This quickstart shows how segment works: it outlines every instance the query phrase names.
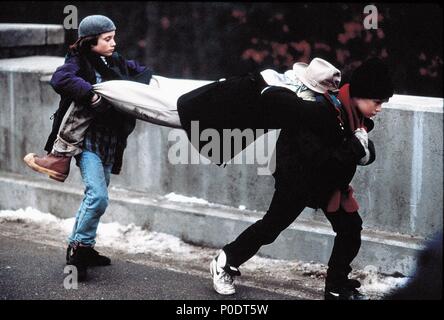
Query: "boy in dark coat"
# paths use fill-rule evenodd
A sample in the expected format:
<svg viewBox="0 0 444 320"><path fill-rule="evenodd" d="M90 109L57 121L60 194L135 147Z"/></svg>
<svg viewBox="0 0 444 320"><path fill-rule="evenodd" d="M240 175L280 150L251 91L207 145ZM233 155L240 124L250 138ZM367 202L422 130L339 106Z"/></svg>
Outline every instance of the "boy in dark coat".
<svg viewBox="0 0 444 320"><path fill-rule="evenodd" d="M231 294L235 292L233 276L240 275L239 266L248 260L264 245L272 243L284 229L290 225L306 207L322 209L336 233L333 249L328 265L325 289L325 299L361 299L362 296L357 289L360 285L359 281L347 278L351 270L350 264L358 253L361 243L362 221L358 213L358 204L353 195L353 189L349 185L355 173L357 165L367 165L374 161L375 155L373 144L368 138L367 132L373 129L374 124L371 118L381 111L381 104L387 101L393 94L393 88L387 67L378 59L370 59L355 70L349 84L344 85L339 92L338 98L328 94L318 96L318 103L302 101L291 91L284 88L274 87L263 91L259 100L268 128L282 128L276 147L275 193L269 208L264 217L246 229L232 242L226 245L212 262L211 267L214 289L221 294Z"/></svg>

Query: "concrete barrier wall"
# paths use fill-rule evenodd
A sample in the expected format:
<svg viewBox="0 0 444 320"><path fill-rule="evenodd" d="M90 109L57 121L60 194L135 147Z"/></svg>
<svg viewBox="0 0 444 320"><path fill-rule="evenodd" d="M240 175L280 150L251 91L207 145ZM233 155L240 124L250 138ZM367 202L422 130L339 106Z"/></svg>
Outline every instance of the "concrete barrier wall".
<svg viewBox="0 0 444 320"><path fill-rule="evenodd" d="M368 135L376 143L377 161L368 167L359 167L353 183L361 208L360 212L364 220L363 247L354 263L357 268L375 264L381 272L410 273L423 240L437 230L442 229L443 163L443 99L406 96L394 96L375 120L375 130ZM173 234L189 242L218 247L233 239L250 224L264 214L271 200L275 183L271 176L258 175L258 165L229 165L224 168L213 165L172 165L168 160L168 151L175 141L167 141L172 129L138 121L136 129L129 139L121 175L112 177L110 196L111 204L103 220L138 224L150 230ZM83 187L79 173L73 162L71 175L63 185L31 171L21 160L28 151L43 154L43 148L52 125L50 117L58 107L59 97L49 85L50 75L64 60L59 57L34 56L22 58L0 60L0 209L16 209L28 206L66 218L73 216L80 202ZM327 262L333 241L333 234L322 212L306 209L299 219L272 244L261 249L260 254L275 258ZM171 192L207 200L210 204L199 205L174 203L161 197ZM259 153L263 153L262 144L256 144ZM248 210L236 209L242 205Z"/></svg>
<svg viewBox="0 0 444 320"><path fill-rule="evenodd" d="M65 35L64 29L62 25L48 24L9 23L0 23L0 59L18 57L41 55L49 56L54 55L63 55Z"/></svg>
<svg viewBox="0 0 444 320"><path fill-rule="evenodd" d="M422 236L426 236L442 226L443 162L443 99L395 95L384 107L384 111L375 120L375 129L369 136L376 143L377 161L369 167L360 167L353 182L366 226L380 230ZM205 199L211 202L237 207L243 205L252 210L266 211L273 193L274 181L271 176L262 176L257 174L258 165L229 165L224 168L213 165L171 165L168 160L168 150L176 142L167 140L171 129L139 121L135 132L130 136L122 174L111 179L114 186L155 194L166 194L172 192ZM59 101L58 96L49 85L50 74L63 62L63 58L53 57L29 57L0 60L0 169L9 172L39 176L23 165L22 158L27 152L41 153L52 123L49 118L56 109ZM71 174L66 183L81 187L80 176L73 163ZM323 213L307 209L304 218L323 221Z"/></svg>

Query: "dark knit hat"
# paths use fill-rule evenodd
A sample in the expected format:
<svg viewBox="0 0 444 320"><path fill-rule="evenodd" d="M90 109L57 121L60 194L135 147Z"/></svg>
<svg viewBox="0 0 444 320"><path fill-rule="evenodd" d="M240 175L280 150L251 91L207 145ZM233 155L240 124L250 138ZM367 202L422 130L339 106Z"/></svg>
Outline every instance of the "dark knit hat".
<svg viewBox="0 0 444 320"><path fill-rule="evenodd" d="M78 34L79 38L89 36L95 35L99 35L99 34L116 30L116 28L112 20L105 16L101 15L91 15L86 17L80 22L78 30Z"/></svg>
<svg viewBox="0 0 444 320"><path fill-rule="evenodd" d="M350 96L352 97L374 99L386 99L392 97L394 92L393 85L387 66L378 58L372 58L366 61L353 72L350 82Z"/></svg>

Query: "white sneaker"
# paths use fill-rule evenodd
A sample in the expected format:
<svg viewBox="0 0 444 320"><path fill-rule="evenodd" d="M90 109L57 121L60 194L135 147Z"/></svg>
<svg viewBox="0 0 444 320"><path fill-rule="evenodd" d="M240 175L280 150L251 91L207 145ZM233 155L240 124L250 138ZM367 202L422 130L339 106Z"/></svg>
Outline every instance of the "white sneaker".
<svg viewBox="0 0 444 320"><path fill-rule="evenodd" d="M213 259L210 265L210 272L213 279L213 286L216 292L222 295L230 295L235 293L235 289L233 277L223 269L226 263L226 254L222 251L217 257Z"/></svg>

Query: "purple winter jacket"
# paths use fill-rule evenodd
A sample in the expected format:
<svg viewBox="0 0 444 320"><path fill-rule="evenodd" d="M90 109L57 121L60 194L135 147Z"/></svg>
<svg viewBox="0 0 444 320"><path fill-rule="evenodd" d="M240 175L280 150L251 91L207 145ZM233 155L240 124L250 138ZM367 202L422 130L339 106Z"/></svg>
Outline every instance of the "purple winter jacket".
<svg viewBox="0 0 444 320"><path fill-rule="evenodd" d="M68 97L75 101L82 102L89 102L94 93L92 91L92 84L96 84L95 77L95 73L88 70L82 70L84 66L78 55L67 55L64 64L56 69L50 81L50 84L56 92L62 96ZM120 63L124 63L127 70L127 74L123 74L123 80L130 80L129 78L137 75L147 70L147 67L141 65L135 61L123 59L118 53L114 53L110 60L116 60Z"/></svg>
<svg viewBox="0 0 444 320"><path fill-rule="evenodd" d="M96 77L95 70L90 61L83 56L67 54L64 64L56 69L49 83L53 88L61 97L59 107L54 114L54 120L51 133L48 138L44 149L49 153L57 136L62 120L71 103L74 101L78 103L89 104L94 93L91 86L96 83ZM106 58L110 70L117 79L135 81L149 85L152 75L152 70L132 60L126 60L115 51L112 56ZM123 153L126 146L126 140L128 136L134 129L136 120L132 118L121 116L122 129L119 135L120 142L117 149L115 162L111 173L117 174L121 171Z"/></svg>

